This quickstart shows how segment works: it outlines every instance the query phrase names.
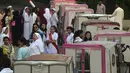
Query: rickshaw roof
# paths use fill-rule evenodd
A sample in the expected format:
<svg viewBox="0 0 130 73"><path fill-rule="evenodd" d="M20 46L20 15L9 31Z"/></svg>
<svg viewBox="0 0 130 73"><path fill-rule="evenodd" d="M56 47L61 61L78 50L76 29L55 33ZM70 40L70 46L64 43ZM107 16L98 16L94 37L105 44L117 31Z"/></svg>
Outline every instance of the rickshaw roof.
<svg viewBox="0 0 130 73"><path fill-rule="evenodd" d="M80 47L85 48L97 48L108 49L112 49L112 46L113 48L116 44L116 42L104 41L89 41L87 42L82 42L78 43L66 44L63 45L63 48L82 48Z"/></svg>
<svg viewBox="0 0 130 73"><path fill-rule="evenodd" d="M43 54L39 55L34 55L26 59L17 61L13 64L23 64L21 63L28 64L36 64L41 63L45 65L48 65L59 64L63 65L70 61L71 61L72 57L70 56L68 56L60 54Z"/></svg>
<svg viewBox="0 0 130 73"><path fill-rule="evenodd" d="M99 30L96 36L130 36L130 32L119 30L101 30L100 32Z"/></svg>
<svg viewBox="0 0 130 73"><path fill-rule="evenodd" d="M77 16L84 17L111 17L113 15L101 14L92 14L82 13Z"/></svg>
<svg viewBox="0 0 130 73"><path fill-rule="evenodd" d="M114 22L107 20L99 20L95 19L97 20L90 20L82 22L82 25L87 25L85 26L90 25L97 25L95 24L101 25L99 24L104 25L102 24L107 25L115 25L120 26L120 24L116 22Z"/></svg>

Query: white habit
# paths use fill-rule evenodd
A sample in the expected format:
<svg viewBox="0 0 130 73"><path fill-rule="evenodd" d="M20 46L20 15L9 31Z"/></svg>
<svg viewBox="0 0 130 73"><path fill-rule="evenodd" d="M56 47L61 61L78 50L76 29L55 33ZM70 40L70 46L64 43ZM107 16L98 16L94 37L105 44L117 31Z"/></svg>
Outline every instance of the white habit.
<svg viewBox="0 0 130 73"><path fill-rule="evenodd" d="M124 14L124 10L122 8L118 7L113 13L112 16L115 18L114 21L119 23L120 25L120 30L124 29L123 28L123 24Z"/></svg>
<svg viewBox="0 0 130 73"><path fill-rule="evenodd" d="M51 32L50 31L51 23L51 16L49 8L46 8L45 10L45 14L42 15L46 18L47 24L47 33Z"/></svg>
<svg viewBox="0 0 130 73"><path fill-rule="evenodd" d="M24 36L28 41L29 39L29 37L31 33L30 32L30 28L29 30L30 26L30 14L29 16L25 10L29 7L25 7L23 14L24 22Z"/></svg>
<svg viewBox="0 0 130 73"><path fill-rule="evenodd" d="M42 40L41 35L39 33L35 33L38 38L37 40L32 43L29 47L30 56L39 54L44 53L44 44Z"/></svg>

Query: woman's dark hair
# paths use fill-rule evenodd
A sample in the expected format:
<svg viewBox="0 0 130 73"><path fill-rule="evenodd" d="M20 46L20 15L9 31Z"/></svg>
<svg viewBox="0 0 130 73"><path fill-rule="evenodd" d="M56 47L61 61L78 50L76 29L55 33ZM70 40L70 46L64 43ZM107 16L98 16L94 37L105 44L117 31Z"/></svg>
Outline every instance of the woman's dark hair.
<svg viewBox="0 0 130 73"><path fill-rule="evenodd" d="M8 9L3 10L5 11L5 14L2 20L3 26L4 28L6 26L5 19L8 14L9 11L10 13L10 10Z"/></svg>
<svg viewBox="0 0 130 73"><path fill-rule="evenodd" d="M33 24L32 33L36 32L34 30L34 28L35 24L39 29L39 25L36 23Z"/></svg>
<svg viewBox="0 0 130 73"><path fill-rule="evenodd" d="M22 45L27 45L27 41L23 36L18 40L24 44Z"/></svg>
<svg viewBox="0 0 130 73"><path fill-rule="evenodd" d="M6 56L4 56L3 59L3 67L6 68L10 68L11 67L11 63L10 59Z"/></svg>
<svg viewBox="0 0 130 73"><path fill-rule="evenodd" d="M55 29L55 32L57 32L57 28L54 26L50 26Z"/></svg>
<svg viewBox="0 0 130 73"><path fill-rule="evenodd" d="M45 29L42 28L42 23L40 27L41 30L42 30L43 32L47 32L47 28L45 27ZM46 26L46 25L45 26Z"/></svg>
<svg viewBox="0 0 130 73"><path fill-rule="evenodd" d="M83 33L83 31L81 30L79 30L75 32L74 35L74 39L75 41L76 37L81 36L79 35Z"/></svg>
<svg viewBox="0 0 130 73"><path fill-rule="evenodd" d="M84 41L91 41L92 40L92 36L90 31L86 31L84 39ZM89 39L85 36L89 33L90 34L90 38Z"/></svg>
<svg viewBox="0 0 130 73"><path fill-rule="evenodd" d="M74 31L73 27L69 27L71 26L67 27L67 31L69 28L73 33Z"/></svg>

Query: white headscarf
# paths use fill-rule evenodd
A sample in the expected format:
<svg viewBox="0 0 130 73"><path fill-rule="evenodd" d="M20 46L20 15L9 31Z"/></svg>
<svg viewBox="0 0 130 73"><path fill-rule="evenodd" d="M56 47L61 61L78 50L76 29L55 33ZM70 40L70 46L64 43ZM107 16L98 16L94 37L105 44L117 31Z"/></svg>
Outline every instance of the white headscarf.
<svg viewBox="0 0 130 73"><path fill-rule="evenodd" d="M4 32L6 31L7 27L3 27L2 30L2 34L6 34Z"/></svg>
<svg viewBox="0 0 130 73"><path fill-rule="evenodd" d="M42 40L41 35L38 33L34 33L37 37L38 39L33 42L30 46L30 48L37 47L39 49L37 50L41 50L38 52L44 52L44 44Z"/></svg>
<svg viewBox="0 0 130 73"><path fill-rule="evenodd" d="M45 13L43 15L48 21L51 17L51 16L49 8L45 8Z"/></svg>
<svg viewBox="0 0 130 73"><path fill-rule="evenodd" d="M3 39L5 37L9 37L9 33L7 34L3 33L6 31L7 27L3 27L2 32L1 40L0 41L0 45L3 45L4 44Z"/></svg>
<svg viewBox="0 0 130 73"><path fill-rule="evenodd" d="M30 7L26 6L23 11L23 16L24 16L26 12L27 14L26 9Z"/></svg>
<svg viewBox="0 0 130 73"><path fill-rule="evenodd" d="M10 6L7 7L7 9L12 8L11 4Z"/></svg>
<svg viewBox="0 0 130 73"><path fill-rule="evenodd" d="M54 8L51 9L56 12L56 9Z"/></svg>

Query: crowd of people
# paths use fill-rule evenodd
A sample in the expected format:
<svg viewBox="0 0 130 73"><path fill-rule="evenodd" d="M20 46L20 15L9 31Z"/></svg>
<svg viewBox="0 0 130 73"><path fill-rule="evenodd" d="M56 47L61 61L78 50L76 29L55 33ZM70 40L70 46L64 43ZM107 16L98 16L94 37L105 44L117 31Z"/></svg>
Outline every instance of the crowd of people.
<svg viewBox="0 0 130 73"><path fill-rule="evenodd" d="M49 54L59 54L57 41L58 37L58 33L56 33L57 29L58 18L56 10L53 7L52 9L46 8L42 11L40 12L39 8L36 8L26 7L22 10L13 10L13 8L12 6L8 6L8 7L2 10L0 10L0 72L4 72L5 59L3 58L8 58L10 62L8 62L8 65L12 63L15 60L21 60L29 57L29 56L46 53ZM17 56L15 55L16 49L15 51L14 46L18 46L19 47ZM11 72L9 73L12 73L12 71L10 70Z"/></svg>
<svg viewBox="0 0 130 73"><path fill-rule="evenodd" d="M46 7L42 13L39 10L39 8L35 8L25 7L24 10L13 10L13 8L12 6L8 6L6 9L2 10L0 10L0 53L0 71L4 71L4 67L5 60L3 60L9 58L8 64L8 68L5 68L6 69L10 70L12 73L12 70L8 69L10 67L12 62L15 60L20 60L25 59L33 55L44 54L58 54L60 53L59 49L58 44L59 35L57 31L58 23L58 18L56 10L53 8L51 9L47 8ZM64 38L64 43L71 43L84 41L88 41L92 40L91 34L90 32L86 32L84 40L83 37L83 31L81 30L79 30L74 33L72 27L67 27L67 36L65 40ZM15 51L14 46L18 46L19 47L17 55L15 55L16 49Z"/></svg>
<svg viewBox="0 0 130 73"><path fill-rule="evenodd" d="M53 9L45 8L41 13L39 8L34 8L26 7L22 10L13 10L13 6L9 6L3 10L0 10L0 71L3 71L3 68L5 68L11 71L10 73L12 72L9 68L11 64L10 63L14 61L12 60L20 60L25 59L33 55L44 54L58 54L60 53L59 49L58 44L59 35L57 31L58 23L59 22L56 9L52 8ZM68 26L66 30L67 30L67 36L64 40L64 43L75 43L85 41L92 41L92 36L90 31L87 31L84 35L82 30L78 30L74 32L74 28L70 26ZM104 14L105 12L105 6L101 3L103 2L99 2L97 13L101 13L100 12ZM19 47L17 56L13 55L15 54L14 45ZM113 15L115 15L118 13L114 12ZM8 62L6 64L5 60L5 58ZM104 9L103 10L103 11L100 10ZM118 5L117 7L119 7ZM9 58L9 62L8 60Z"/></svg>

